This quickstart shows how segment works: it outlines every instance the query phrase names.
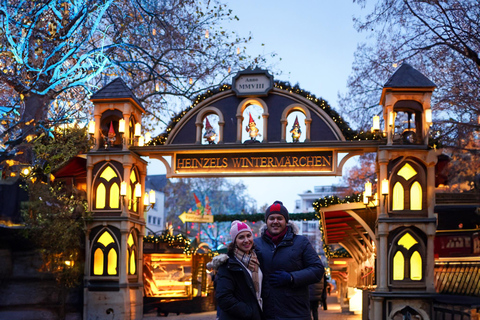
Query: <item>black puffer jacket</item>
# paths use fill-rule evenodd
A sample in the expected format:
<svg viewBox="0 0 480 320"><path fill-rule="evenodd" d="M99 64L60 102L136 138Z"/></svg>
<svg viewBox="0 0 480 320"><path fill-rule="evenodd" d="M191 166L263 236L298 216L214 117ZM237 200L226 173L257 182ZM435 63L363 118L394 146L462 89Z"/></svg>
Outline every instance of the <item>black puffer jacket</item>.
<svg viewBox="0 0 480 320"><path fill-rule="evenodd" d="M217 316L219 320L259 320L263 319L261 309L257 300L252 279L247 270L241 265L239 261L230 254L225 262L219 266L215 279L216 289L215 295L218 307L217 310Z"/></svg>
<svg viewBox="0 0 480 320"><path fill-rule="evenodd" d="M309 295L310 301L323 301L324 297L323 298L324 288L324 284L325 282L323 278L321 281L315 283L310 285L309 288Z"/></svg>
<svg viewBox="0 0 480 320"><path fill-rule="evenodd" d="M298 229L294 223L289 222L287 227L288 231L276 248L270 238L265 235L265 226L262 232L262 236L255 239L255 248L263 274L263 284L262 293L264 318L270 320L311 320L309 301L309 285L323 279L324 271L323 264L307 238L298 234ZM269 283L269 277L271 273L281 270L289 272L293 278L293 284L281 287L271 287Z"/></svg>

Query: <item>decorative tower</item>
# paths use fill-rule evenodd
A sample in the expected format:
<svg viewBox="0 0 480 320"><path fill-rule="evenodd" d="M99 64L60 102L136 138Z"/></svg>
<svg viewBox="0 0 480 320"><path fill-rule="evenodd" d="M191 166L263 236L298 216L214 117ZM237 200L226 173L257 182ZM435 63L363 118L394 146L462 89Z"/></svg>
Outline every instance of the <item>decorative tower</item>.
<svg viewBox="0 0 480 320"><path fill-rule="evenodd" d="M95 140L95 148L87 154L87 189L89 210L93 213L93 220L89 223L86 238L86 260L84 284L84 319L105 319L111 317L125 319L141 319L143 312L143 280L142 275L143 239L145 226L143 197L144 193L147 163L136 154L129 150L129 146L142 145L144 139L141 135L141 117L145 110L121 78L117 78L92 96L91 100L94 104L94 115L95 121L90 123L89 130Z"/></svg>
<svg viewBox="0 0 480 320"><path fill-rule="evenodd" d="M434 239L436 228L436 218L434 214L435 194L435 165L437 160L436 151L428 148L428 135L431 118L430 99L436 85L405 62L392 76L384 86L380 103L383 107L383 116L387 138L387 145L379 147L377 158L377 166L379 182L378 195L380 201L377 211L378 217L376 235L378 243L377 262L377 290L371 294L373 306L370 312L370 319L433 319L431 299L435 293L434 282Z"/></svg>

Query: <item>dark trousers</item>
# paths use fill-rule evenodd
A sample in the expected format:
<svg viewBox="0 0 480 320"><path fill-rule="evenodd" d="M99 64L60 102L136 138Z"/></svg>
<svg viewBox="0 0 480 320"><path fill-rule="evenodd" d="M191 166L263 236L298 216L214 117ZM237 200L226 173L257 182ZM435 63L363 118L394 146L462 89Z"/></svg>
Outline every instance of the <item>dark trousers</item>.
<svg viewBox="0 0 480 320"><path fill-rule="evenodd" d="M317 300L313 301L310 301L310 307L313 319L314 320L318 320L318 313L319 301Z"/></svg>

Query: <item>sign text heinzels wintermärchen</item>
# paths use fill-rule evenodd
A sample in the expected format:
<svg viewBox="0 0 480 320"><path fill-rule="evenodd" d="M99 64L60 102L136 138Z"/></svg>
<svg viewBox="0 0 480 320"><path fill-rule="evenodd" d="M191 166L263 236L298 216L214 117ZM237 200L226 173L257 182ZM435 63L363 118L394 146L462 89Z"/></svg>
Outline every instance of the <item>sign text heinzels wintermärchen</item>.
<svg viewBox="0 0 480 320"><path fill-rule="evenodd" d="M174 164L174 172L179 175L186 174L204 173L235 174L279 172L300 173L322 173L333 172L335 169L332 150L316 152L268 152L251 154L243 153L196 154L176 154Z"/></svg>

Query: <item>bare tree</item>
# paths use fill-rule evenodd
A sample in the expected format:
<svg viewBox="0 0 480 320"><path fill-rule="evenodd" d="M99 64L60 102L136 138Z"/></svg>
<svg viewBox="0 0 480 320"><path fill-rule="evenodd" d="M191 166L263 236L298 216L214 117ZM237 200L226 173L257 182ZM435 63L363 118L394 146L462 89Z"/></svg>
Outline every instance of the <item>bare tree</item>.
<svg viewBox="0 0 480 320"><path fill-rule="evenodd" d="M249 39L238 37L222 27L225 21L238 19L220 1L168 0L161 1L139 0L44 0L36 1L0 0L0 84L0 151L8 151L39 127L46 130L53 124L87 118L89 112L88 95L116 77L121 76L127 81L147 109L147 113L158 121L169 121L161 116L166 109L165 100L167 96L191 98L200 91L222 82L231 70L237 70L256 63L262 64L261 58L251 58L245 54L245 46Z"/></svg>
<svg viewBox="0 0 480 320"><path fill-rule="evenodd" d="M480 82L480 35L480 7L477 0L454 1L380 0L376 4L372 12L362 18L354 19L357 31L370 33L371 38L357 47L352 73L348 80L348 92L340 98L340 104L359 127L366 129L370 127L371 115L381 113L381 108L378 103L382 87L402 62L407 62L425 75L437 85L432 100L434 115L434 124L433 131L443 144L451 146L462 146L462 141L467 141L474 129L479 128L480 102L479 98ZM367 0L353 0L360 5L365 5Z"/></svg>

